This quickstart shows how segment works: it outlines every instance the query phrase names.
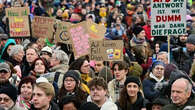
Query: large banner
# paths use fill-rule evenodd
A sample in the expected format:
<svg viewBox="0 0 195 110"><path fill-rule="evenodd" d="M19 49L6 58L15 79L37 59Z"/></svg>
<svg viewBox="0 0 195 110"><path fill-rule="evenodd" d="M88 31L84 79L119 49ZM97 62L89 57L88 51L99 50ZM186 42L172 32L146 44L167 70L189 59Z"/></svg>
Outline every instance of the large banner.
<svg viewBox="0 0 195 110"><path fill-rule="evenodd" d="M152 36L159 36L176 35L182 35L186 34L186 0L152 0L151 5L151 32Z"/></svg>
<svg viewBox="0 0 195 110"><path fill-rule="evenodd" d="M71 43L69 34L68 33L68 28L72 26L74 24L68 23L70 22L65 22L59 21L57 24L56 34L55 37L55 41L58 42L69 44Z"/></svg>
<svg viewBox="0 0 195 110"><path fill-rule="evenodd" d="M35 37L40 38L44 38L53 39L54 28L55 20L54 18L48 17L35 16L33 20L32 21L32 36Z"/></svg>
<svg viewBox="0 0 195 110"><path fill-rule="evenodd" d="M30 32L29 17L29 8L27 7L15 7L11 8L6 8L6 17L8 18L9 22L9 31L10 37L30 37Z"/></svg>
<svg viewBox="0 0 195 110"><path fill-rule="evenodd" d="M121 40L98 40L100 41L95 40L91 40L90 43L90 60L103 61L122 61L123 59L123 41Z"/></svg>

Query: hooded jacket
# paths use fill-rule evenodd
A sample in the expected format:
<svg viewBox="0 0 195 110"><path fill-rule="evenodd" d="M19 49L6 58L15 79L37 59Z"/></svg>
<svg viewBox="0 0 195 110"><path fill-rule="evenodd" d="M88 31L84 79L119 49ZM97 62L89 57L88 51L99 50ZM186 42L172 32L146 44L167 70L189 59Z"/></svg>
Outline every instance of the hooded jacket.
<svg viewBox="0 0 195 110"><path fill-rule="evenodd" d="M9 54L7 53L7 49L9 45L16 45L16 43L14 39L8 39L3 49L2 50L2 51L0 55L0 62L9 61Z"/></svg>

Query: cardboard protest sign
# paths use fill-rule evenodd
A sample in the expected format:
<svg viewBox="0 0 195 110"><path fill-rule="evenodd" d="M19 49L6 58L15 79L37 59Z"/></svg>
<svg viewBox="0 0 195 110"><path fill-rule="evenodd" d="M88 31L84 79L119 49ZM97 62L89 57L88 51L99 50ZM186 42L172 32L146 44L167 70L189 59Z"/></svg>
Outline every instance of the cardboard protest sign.
<svg viewBox="0 0 195 110"><path fill-rule="evenodd" d="M90 58L91 60L102 61L122 61L123 59L123 41L121 40L98 40L100 41L94 40L90 40Z"/></svg>
<svg viewBox="0 0 195 110"><path fill-rule="evenodd" d="M35 16L32 22L32 35L33 37L44 38L53 39L53 35L54 29L55 19L53 18L47 17Z"/></svg>
<svg viewBox="0 0 195 110"><path fill-rule="evenodd" d="M9 31L10 37L29 37L30 35L30 29L29 20L29 16L28 16L30 12L29 13L29 8L27 7L15 7L13 8L6 8L6 17L8 17L9 23Z"/></svg>
<svg viewBox="0 0 195 110"><path fill-rule="evenodd" d="M151 32L152 36L158 36L175 35L182 35L186 34L186 0L152 0L151 5Z"/></svg>
<svg viewBox="0 0 195 110"><path fill-rule="evenodd" d="M89 54L89 47L90 49L89 42L89 37L90 37L88 33L86 28L84 27L86 27L86 23L84 22L80 23L74 25L69 28L68 29L68 34L69 34L73 49L75 57L76 58Z"/></svg>
<svg viewBox="0 0 195 110"><path fill-rule="evenodd" d="M55 41L63 43L70 44L71 42L70 41L70 37L68 33L68 28L72 26L74 24L72 24L68 22L61 22L61 21L57 23L56 35L55 33L56 37L55 35Z"/></svg>
<svg viewBox="0 0 195 110"><path fill-rule="evenodd" d="M88 20L87 24L87 28L86 26L88 32L90 36L90 39L95 40L100 40L104 39L104 37L106 30L105 26L97 24L93 22L89 22Z"/></svg>

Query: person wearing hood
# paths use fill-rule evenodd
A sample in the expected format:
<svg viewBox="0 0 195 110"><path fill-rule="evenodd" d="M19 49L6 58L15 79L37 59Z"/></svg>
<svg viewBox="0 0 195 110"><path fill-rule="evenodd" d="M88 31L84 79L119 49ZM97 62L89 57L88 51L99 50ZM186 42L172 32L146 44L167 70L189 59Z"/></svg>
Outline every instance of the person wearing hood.
<svg viewBox="0 0 195 110"><path fill-rule="evenodd" d="M115 103L113 103L111 99L108 96L108 89L106 81L101 77L96 77L88 83L89 89L90 87L90 94L87 99L87 102L92 102L96 104L100 109L101 110L118 110L118 108Z"/></svg>
<svg viewBox="0 0 195 110"><path fill-rule="evenodd" d="M141 92L140 93L140 89L141 83L139 78L134 76L129 76L131 77L127 77L124 85L125 85L120 94L119 101L118 100L117 105L123 110L146 110L146 107L145 102L146 102Z"/></svg>
<svg viewBox="0 0 195 110"><path fill-rule="evenodd" d="M16 45L16 43L14 39L8 39L4 47L1 52L0 57L0 62L9 61L9 56L8 58L10 51L11 47L14 45Z"/></svg>

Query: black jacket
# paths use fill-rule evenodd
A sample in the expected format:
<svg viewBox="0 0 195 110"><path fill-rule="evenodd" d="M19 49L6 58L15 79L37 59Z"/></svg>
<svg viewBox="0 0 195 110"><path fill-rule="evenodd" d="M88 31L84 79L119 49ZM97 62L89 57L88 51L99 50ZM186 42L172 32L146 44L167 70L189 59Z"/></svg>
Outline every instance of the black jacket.
<svg viewBox="0 0 195 110"><path fill-rule="evenodd" d="M146 106L147 100L145 99L144 98L140 92L138 92L138 94L137 99L135 103L130 105L130 107L122 108L119 103L120 102L116 102L117 106L118 106L119 110L141 110L142 108L146 108ZM128 102L127 101L127 103L128 103Z"/></svg>

